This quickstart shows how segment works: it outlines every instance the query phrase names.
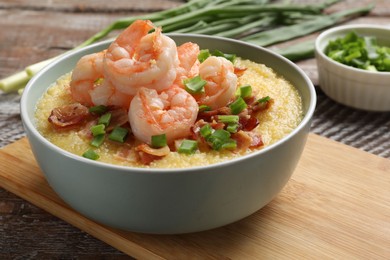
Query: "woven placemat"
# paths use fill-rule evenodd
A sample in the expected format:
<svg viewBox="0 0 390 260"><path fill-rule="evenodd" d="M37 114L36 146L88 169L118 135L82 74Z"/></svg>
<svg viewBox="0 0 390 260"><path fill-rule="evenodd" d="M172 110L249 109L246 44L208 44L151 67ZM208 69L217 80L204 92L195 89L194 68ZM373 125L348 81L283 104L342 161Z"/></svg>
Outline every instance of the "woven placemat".
<svg viewBox="0 0 390 260"><path fill-rule="evenodd" d="M346 107L335 102L330 99L319 89L317 89L317 105L312 124L311 132L318 134L377 155L386 158L390 158L390 112L379 113L362 111ZM0 98L0 148L25 136L24 130L21 122L19 105L20 97L18 94L7 94L1 93Z"/></svg>

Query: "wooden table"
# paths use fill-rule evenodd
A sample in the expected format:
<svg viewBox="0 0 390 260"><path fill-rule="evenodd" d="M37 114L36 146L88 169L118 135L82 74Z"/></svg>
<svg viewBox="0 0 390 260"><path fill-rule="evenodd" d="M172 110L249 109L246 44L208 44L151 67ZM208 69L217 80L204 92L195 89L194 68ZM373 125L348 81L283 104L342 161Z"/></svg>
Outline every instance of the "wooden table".
<svg viewBox="0 0 390 260"><path fill-rule="evenodd" d="M120 17L140 14L173 7L183 3L178 0L157 0L130 1L124 0L100 1L25 1L1 0L0 5L0 78L22 69L28 65L54 56L74 47L93 34ZM5 190L0 187L0 259L41 259L45 258L68 259L128 259L128 256L108 245ZM313 123L312 132L358 148L386 158L390 158L390 113L372 113L354 110L337 104L326 97L318 87L318 104ZM18 108L19 96L14 94L1 94L0 110L1 146L5 146L23 136ZM377 7L367 16L358 18L347 23L369 23L390 25L390 1L384 0L359 1L360 6L374 1ZM309 75L314 84L319 83L314 58L296 63ZM347 0L330 8L329 11L341 10L356 5L356 0ZM303 0L295 2L318 2ZM317 36L314 34L306 38Z"/></svg>

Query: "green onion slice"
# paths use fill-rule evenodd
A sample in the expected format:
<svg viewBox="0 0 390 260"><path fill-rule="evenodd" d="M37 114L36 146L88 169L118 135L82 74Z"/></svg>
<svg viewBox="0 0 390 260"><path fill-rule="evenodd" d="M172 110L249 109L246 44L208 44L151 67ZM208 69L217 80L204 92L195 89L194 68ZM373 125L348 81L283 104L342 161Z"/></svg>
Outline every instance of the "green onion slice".
<svg viewBox="0 0 390 260"><path fill-rule="evenodd" d="M128 129L117 126L113 129L108 138L111 140L119 142L124 143L128 134Z"/></svg>
<svg viewBox="0 0 390 260"><path fill-rule="evenodd" d="M82 156L88 159L95 160L99 159L101 157L92 149L90 149L88 150L82 154Z"/></svg>
<svg viewBox="0 0 390 260"><path fill-rule="evenodd" d="M200 133L202 137L206 138L212 134L213 130L213 128L209 125L211 124L208 124L204 125L204 126L200 128Z"/></svg>
<svg viewBox="0 0 390 260"><path fill-rule="evenodd" d="M237 142L234 140L232 139L230 139L228 140L223 143L221 148L224 149L233 149L237 148Z"/></svg>
<svg viewBox="0 0 390 260"><path fill-rule="evenodd" d="M265 103L271 100L272 99L268 96L261 98L258 100L256 101L259 103Z"/></svg>
<svg viewBox="0 0 390 260"><path fill-rule="evenodd" d="M226 123L238 123L239 121L239 116L237 115L218 115L217 118L219 122Z"/></svg>
<svg viewBox="0 0 390 260"><path fill-rule="evenodd" d="M155 135L151 137L151 146L154 148L160 148L166 146L167 144L166 134L162 134L160 135Z"/></svg>
<svg viewBox="0 0 390 260"><path fill-rule="evenodd" d="M233 103L231 103L229 107L230 107L232 114L236 115L243 111L246 107L247 109L247 105L246 103L242 97L238 97Z"/></svg>
<svg viewBox="0 0 390 260"><path fill-rule="evenodd" d="M201 112L210 111L211 109L212 108L206 105L202 104L203 105L199 105L199 112Z"/></svg>
<svg viewBox="0 0 390 260"><path fill-rule="evenodd" d="M193 140L190 140L186 139L184 140L183 140L179 148L178 147L178 152L180 153L189 154L193 154L198 149L198 145L197 141Z"/></svg>
<svg viewBox="0 0 390 260"><path fill-rule="evenodd" d="M240 96L244 99L246 98L251 97L252 93L252 89L251 85L244 85L239 88L239 96Z"/></svg>
<svg viewBox="0 0 390 260"><path fill-rule="evenodd" d="M236 133L238 129L238 125L239 127L238 123L229 123L226 128L227 131L231 133Z"/></svg>
<svg viewBox="0 0 390 260"><path fill-rule="evenodd" d="M198 59L201 63L207 59L207 58L211 56L211 55L208 49L202 49L198 55Z"/></svg>
<svg viewBox="0 0 390 260"><path fill-rule="evenodd" d="M223 53L223 52L218 50L214 50L213 52L212 50L212 55L215 56L223 57L232 62L233 64L236 58L236 55L235 54L231 54Z"/></svg>
<svg viewBox="0 0 390 260"><path fill-rule="evenodd" d="M106 126L106 128L109 124L111 120L112 114L110 113L106 113L100 117L98 123L98 124L102 124Z"/></svg>
<svg viewBox="0 0 390 260"><path fill-rule="evenodd" d="M204 86L206 85L207 81L203 80L199 75L193 78L187 79L186 78L183 82L185 86L186 91L190 93L191 94L203 93L204 91Z"/></svg>
<svg viewBox="0 0 390 260"><path fill-rule="evenodd" d="M99 106L93 106L89 108L89 112L91 113L100 115L106 112L108 108L106 106L102 105L97 105Z"/></svg>
<svg viewBox="0 0 390 260"><path fill-rule="evenodd" d="M90 128L91 132L92 132L93 136L102 135L100 134L105 134L105 125L103 124L97 124L99 125L95 125Z"/></svg>
<svg viewBox="0 0 390 260"><path fill-rule="evenodd" d="M98 147L102 145L105 139L105 134L102 134L98 135L94 136L94 137L91 142L91 145L95 147Z"/></svg>

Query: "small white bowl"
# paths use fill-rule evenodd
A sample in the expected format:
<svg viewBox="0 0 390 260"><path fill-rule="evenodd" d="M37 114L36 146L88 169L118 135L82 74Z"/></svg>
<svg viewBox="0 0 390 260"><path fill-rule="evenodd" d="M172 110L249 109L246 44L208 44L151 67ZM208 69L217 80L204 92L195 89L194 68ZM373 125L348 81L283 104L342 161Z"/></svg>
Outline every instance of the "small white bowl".
<svg viewBox="0 0 390 260"><path fill-rule="evenodd" d="M323 32L317 37L315 44L315 53L317 62L319 77L319 84L324 93L334 100L340 103L354 108L371 111L390 111L390 72L374 72L356 68L342 64L333 60L326 55L324 51L329 42L345 35L349 32L354 31L361 36L372 36L377 38L378 45L383 46L390 46L390 26L367 25L359 24L357 25L347 25L334 27Z"/></svg>

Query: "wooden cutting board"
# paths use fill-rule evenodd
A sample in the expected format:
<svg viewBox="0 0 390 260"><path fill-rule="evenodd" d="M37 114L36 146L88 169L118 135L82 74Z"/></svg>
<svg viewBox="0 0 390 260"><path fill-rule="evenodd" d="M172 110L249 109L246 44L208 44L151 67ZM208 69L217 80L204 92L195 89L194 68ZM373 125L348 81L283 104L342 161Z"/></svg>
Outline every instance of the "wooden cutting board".
<svg viewBox="0 0 390 260"><path fill-rule="evenodd" d="M104 226L87 219L70 208L60 199L48 185L34 159L26 137L0 150L0 185L4 188L120 250L134 257L142 259L266 259L295 259L300 258L331 259L390 259L390 160L379 157L310 133L305 150L297 168L288 184L272 202L254 214L236 223L220 228L204 232L180 235L150 235L121 231Z"/></svg>

